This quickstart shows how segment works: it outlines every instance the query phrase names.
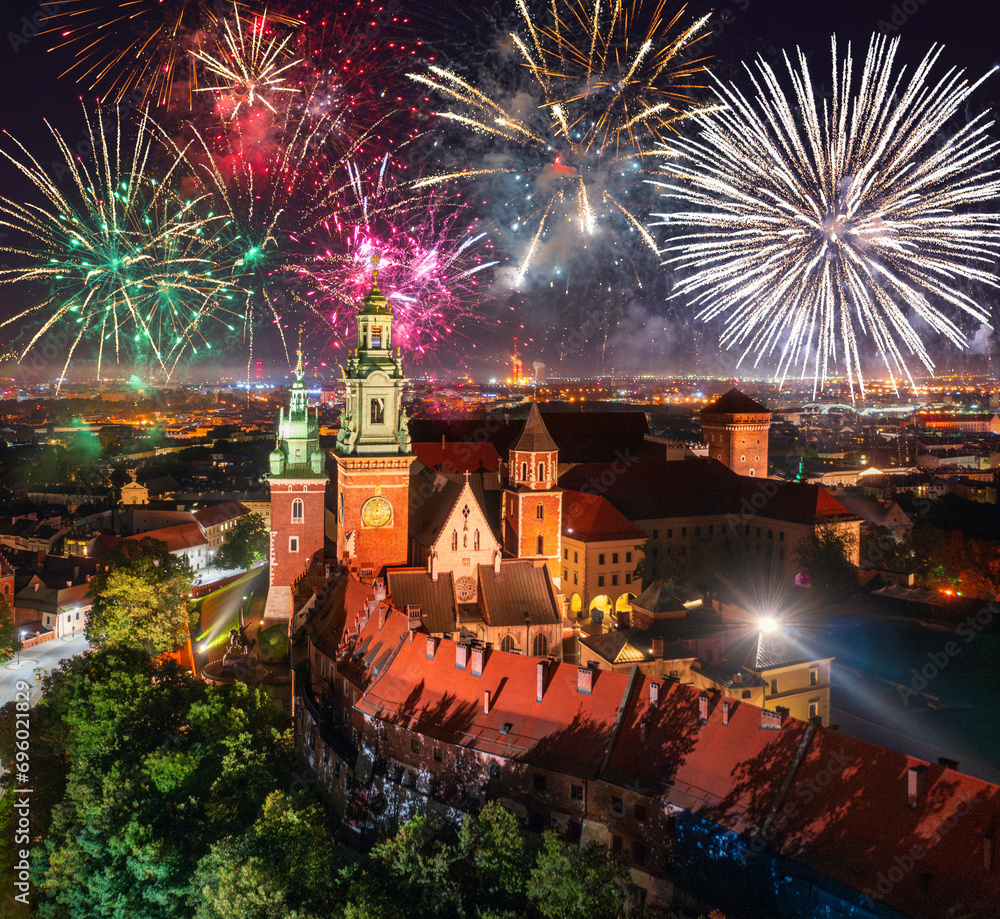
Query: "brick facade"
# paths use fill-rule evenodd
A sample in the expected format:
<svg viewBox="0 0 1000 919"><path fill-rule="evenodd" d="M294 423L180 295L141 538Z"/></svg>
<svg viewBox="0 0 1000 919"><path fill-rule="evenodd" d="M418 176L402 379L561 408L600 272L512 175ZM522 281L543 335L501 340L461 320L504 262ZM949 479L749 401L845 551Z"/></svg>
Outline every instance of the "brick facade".
<svg viewBox="0 0 1000 919"><path fill-rule="evenodd" d="M387 565L406 565L408 553L409 492L410 470L414 457L398 454L385 456L336 456L337 474L338 558L347 556L357 559L362 568L371 566L376 573ZM362 509L366 501L375 496L380 496L388 501L392 508L391 518L382 527L368 526L362 518Z"/></svg>
<svg viewBox="0 0 1000 919"><path fill-rule="evenodd" d="M270 587L290 587L307 567L316 553L323 551L325 535L325 502L326 480L271 480L271 500ZM295 501L302 501L302 516L293 512Z"/></svg>

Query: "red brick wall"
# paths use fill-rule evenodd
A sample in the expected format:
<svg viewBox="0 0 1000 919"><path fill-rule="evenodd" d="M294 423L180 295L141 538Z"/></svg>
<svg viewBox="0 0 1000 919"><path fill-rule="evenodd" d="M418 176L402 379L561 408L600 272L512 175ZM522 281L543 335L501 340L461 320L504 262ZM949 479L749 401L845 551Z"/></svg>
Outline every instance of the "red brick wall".
<svg viewBox="0 0 1000 919"><path fill-rule="evenodd" d="M291 586L308 565L316 551L323 551L325 534L325 482L286 484L279 480L271 482L271 518L270 585L280 587ZM292 503L297 498L304 502L303 523L292 523ZM289 552L289 538L298 536L298 552Z"/></svg>
<svg viewBox="0 0 1000 919"><path fill-rule="evenodd" d="M753 420L743 424L719 415L709 419L705 419L702 425L703 436L708 443L710 458L720 461L738 475L766 478L768 473L768 438L769 416L750 416Z"/></svg>
<svg viewBox="0 0 1000 919"><path fill-rule="evenodd" d="M343 498L343 521L338 520L338 554L343 556L346 532L355 531L355 557L362 566L372 564L377 572L384 565L407 565L408 559L409 471L413 457L337 457L337 502L338 512ZM361 510L365 502L378 493L389 501L393 509L392 520L384 526L376 528L365 526L362 521Z"/></svg>

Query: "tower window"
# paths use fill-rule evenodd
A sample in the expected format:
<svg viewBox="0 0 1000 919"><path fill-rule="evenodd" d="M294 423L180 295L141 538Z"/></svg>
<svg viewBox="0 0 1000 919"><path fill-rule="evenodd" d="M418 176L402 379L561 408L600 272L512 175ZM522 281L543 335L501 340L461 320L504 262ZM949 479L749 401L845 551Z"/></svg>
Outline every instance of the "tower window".
<svg viewBox="0 0 1000 919"><path fill-rule="evenodd" d="M542 556L544 553L544 536L540 535L537 538L537 555Z"/></svg>
<svg viewBox="0 0 1000 919"><path fill-rule="evenodd" d="M474 532L474 549L477 550L480 548L480 536L479 531L477 528Z"/></svg>
<svg viewBox="0 0 1000 919"><path fill-rule="evenodd" d="M543 510L543 504L539 503L536 509L536 517L538 520L542 520L544 511Z"/></svg>
<svg viewBox="0 0 1000 919"><path fill-rule="evenodd" d="M538 468L538 481L544 481L545 477L545 467L543 463L539 463Z"/></svg>
<svg viewBox="0 0 1000 919"><path fill-rule="evenodd" d="M546 636L540 633L536 635L535 634L532 645L532 655L536 657L545 657L548 653L548 645Z"/></svg>
<svg viewBox="0 0 1000 919"><path fill-rule="evenodd" d="M522 461L521 466L521 481L527 481L527 463Z"/></svg>
<svg viewBox="0 0 1000 919"><path fill-rule="evenodd" d="M383 331L381 326L373 326L371 329L371 347L374 349L378 349L382 348L382 343Z"/></svg>
<svg viewBox="0 0 1000 919"><path fill-rule="evenodd" d="M508 652L514 652L514 640L512 636L508 634L502 640L500 646L501 651Z"/></svg>
<svg viewBox="0 0 1000 919"><path fill-rule="evenodd" d="M457 550L458 546L458 537L457 530L453 530L452 538L451 543L452 550Z"/></svg>
<svg viewBox="0 0 1000 919"><path fill-rule="evenodd" d="M299 550L298 545L298 537L293 536L289 538L289 553L298 553Z"/></svg>
<svg viewBox="0 0 1000 919"><path fill-rule="evenodd" d="M372 424L380 424L384 423L385 404L385 400L380 398L371 398L371 409L370 416Z"/></svg>
<svg viewBox="0 0 1000 919"><path fill-rule="evenodd" d="M304 519L304 505L302 500L297 498L292 502L292 523L302 523Z"/></svg>

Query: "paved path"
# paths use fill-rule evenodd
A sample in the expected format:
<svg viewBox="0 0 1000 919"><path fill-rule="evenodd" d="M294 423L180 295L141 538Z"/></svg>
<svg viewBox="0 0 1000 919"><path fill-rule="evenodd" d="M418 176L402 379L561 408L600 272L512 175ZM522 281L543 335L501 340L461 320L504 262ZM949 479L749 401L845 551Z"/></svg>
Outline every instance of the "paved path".
<svg viewBox="0 0 1000 919"><path fill-rule="evenodd" d="M42 681L33 679L36 672L44 674L56 668L63 659L75 656L89 647L87 640L81 633L74 637L55 638L22 651L19 664L17 656L5 665L0 665L0 707L15 698L15 684L20 680L24 680L36 686Z"/></svg>

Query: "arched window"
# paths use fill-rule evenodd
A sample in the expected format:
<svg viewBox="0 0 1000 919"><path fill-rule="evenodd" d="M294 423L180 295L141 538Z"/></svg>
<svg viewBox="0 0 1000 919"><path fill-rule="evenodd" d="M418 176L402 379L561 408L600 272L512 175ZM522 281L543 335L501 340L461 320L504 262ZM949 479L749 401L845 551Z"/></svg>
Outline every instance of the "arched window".
<svg viewBox="0 0 1000 919"><path fill-rule="evenodd" d="M302 523L304 519L304 505L301 499L296 498L292 504L292 523Z"/></svg>
<svg viewBox="0 0 1000 919"><path fill-rule="evenodd" d="M457 530L453 530L452 538L451 543L452 550L457 550L458 546L458 537Z"/></svg>
<svg viewBox="0 0 1000 919"><path fill-rule="evenodd" d="M477 550L480 548L480 534L477 528L474 532L474 549Z"/></svg>
<svg viewBox="0 0 1000 919"><path fill-rule="evenodd" d="M754 470L751 468L749 471L749 476L754 476Z"/></svg>
<svg viewBox="0 0 1000 919"><path fill-rule="evenodd" d="M546 636L541 633L535 635L532 644L532 656L537 657L545 657L548 653L548 645Z"/></svg>
<svg viewBox="0 0 1000 919"><path fill-rule="evenodd" d="M536 517L539 521L543 519L543 503L538 503L536 510Z"/></svg>
<svg viewBox="0 0 1000 919"><path fill-rule="evenodd" d="M521 481L527 481L527 463L522 461L521 466Z"/></svg>
<svg viewBox="0 0 1000 919"><path fill-rule="evenodd" d="M538 481L545 481L545 467L544 463L539 463L538 468Z"/></svg>
<svg viewBox="0 0 1000 919"><path fill-rule="evenodd" d="M500 646L500 650L506 652L511 652L515 650L514 638L510 635L506 635L502 640Z"/></svg>
<svg viewBox="0 0 1000 919"><path fill-rule="evenodd" d="M540 556L544 554L544 536L540 534L537 538L537 552L536 554Z"/></svg>

